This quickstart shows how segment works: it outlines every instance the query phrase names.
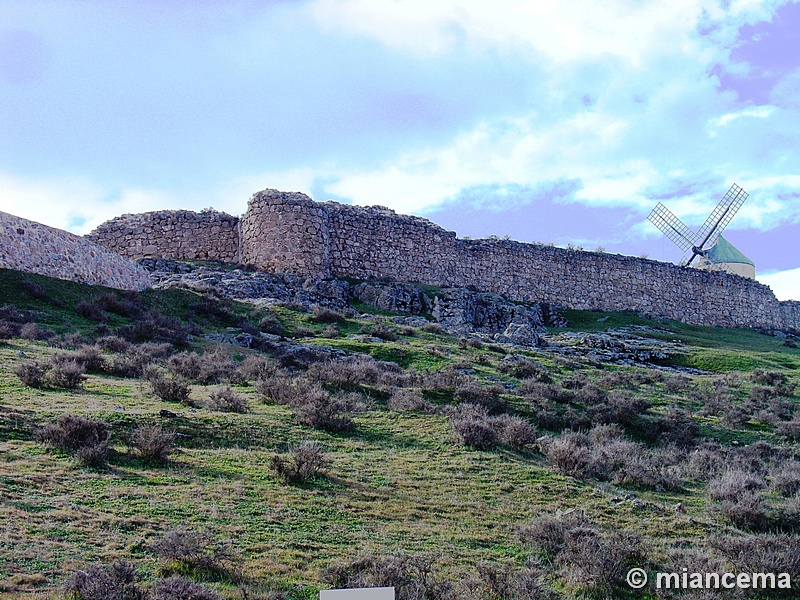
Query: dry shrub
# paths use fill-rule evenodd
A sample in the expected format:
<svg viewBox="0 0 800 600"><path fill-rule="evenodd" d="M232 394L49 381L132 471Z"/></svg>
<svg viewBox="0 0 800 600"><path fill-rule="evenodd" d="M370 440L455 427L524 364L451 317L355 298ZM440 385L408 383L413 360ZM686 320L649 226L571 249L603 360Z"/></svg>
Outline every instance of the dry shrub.
<svg viewBox="0 0 800 600"><path fill-rule="evenodd" d="M421 329L426 332L436 334L440 334L444 333L443 327L439 323L429 322L422 325Z"/></svg>
<svg viewBox="0 0 800 600"><path fill-rule="evenodd" d="M682 454L676 450L665 449L649 450L644 446L625 439L623 431L617 424L597 426L590 431L589 435L568 431L555 438L545 438L540 444L551 465L566 475L578 478L594 478L611 481L620 485L641 486L663 490L680 488L680 480L672 473L682 460Z"/></svg>
<svg viewBox="0 0 800 600"><path fill-rule="evenodd" d="M14 326L11 324L0 320L0 341L2 341L10 339L14 336L15 330Z"/></svg>
<svg viewBox="0 0 800 600"><path fill-rule="evenodd" d="M218 544L209 534L181 529L175 529L167 532L150 547L153 553L163 561L161 572L165 575L188 575L196 578L219 579L223 578L228 574L224 562L228 557L228 548L224 545Z"/></svg>
<svg viewBox="0 0 800 600"><path fill-rule="evenodd" d="M246 381L257 381L265 379L276 374L277 368L274 362L263 356L257 355L249 355L237 367L240 378Z"/></svg>
<svg viewBox="0 0 800 600"><path fill-rule="evenodd" d="M454 598L452 586L434 573L434 566L438 558L436 556L420 554L416 555L396 554L383 556L369 555L362 555L349 562L330 565L321 573L321 580L337 589L372 587L394 587L398 600L450 600Z"/></svg>
<svg viewBox="0 0 800 600"><path fill-rule="evenodd" d="M286 405L291 403L294 397L299 393L299 389L306 387L299 381L291 378L285 371L273 371L273 374L265 377L257 383L257 389L264 402Z"/></svg>
<svg viewBox="0 0 800 600"><path fill-rule="evenodd" d="M522 450L533 446L536 440L537 436L535 428L526 420L516 415L503 414L493 418L492 423L502 444L510 447L516 450Z"/></svg>
<svg viewBox="0 0 800 600"><path fill-rule="evenodd" d="M691 379L682 375L671 375L665 379L664 386L667 392L674 394L687 391L691 386Z"/></svg>
<svg viewBox="0 0 800 600"><path fill-rule="evenodd" d="M775 427L775 434L787 441L795 443L800 442L800 416L796 416L790 421L786 421L779 424Z"/></svg>
<svg viewBox="0 0 800 600"><path fill-rule="evenodd" d="M75 312L83 318L93 321L102 321L105 317L102 310L92 301L80 301L75 306Z"/></svg>
<svg viewBox="0 0 800 600"><path fill-rule="evenodd" d="M787 379L785 374L775 371L766 371L757 367L750 375L750 380L754 383L769 386L776 386L786 384Z"/></svg>
<svg viewBox="0 0 800 600"><path fill-rule="evenodd" d="M145 462L152 463L164 463L168 461L170 455L174 450L175 433L165 430L158 424L138 426L133 432L130 441L130 446L133 452L137 457Z"/></svg>
<svg viewBox="0 0 800 600"><path fill-rule="evenodd" d="M316 442L306 441L291 449L287 456L273 455L271 462L272 469L279 478L288 483L303 483L324 473L331 464L320 444Z"/></svg>
<svg viewBox="0 0 800 600"><path fill-rule="evenodd" d="M651 403L645 399L633 396L630 392L622 390L616 390L609 393L607 399L599 403L587 406L587 414L593 423L608 424L614 423L627 427L632 426L637 418L651 407Z"/></svg>
<svg viewBox="0 0 800 600"><path fill-rule="evenodd" d="M658 435L658 443L664 446L676 446L684 449L693 447L697 442L697 437L700 430L698 424L686 410L672 406L667 410L667 415L654 421L654 429Z"/></svg>
<svg viewBox="0 0 800 600"><path fill-rule="evenodd" d="M385 323L378 323L371 328L370 333L371 336L388 341L395 341L399 339L399 334L395 328Z"/></svg>
<svg viewBox="0 0 800 600"><path fill-rule="evenodd" d="M84 364L75 358L69 357L61 357L57 355L51 358L47 376L48 382L52 387L68 389L77 389L81 387L85 379L84 372Z"/></svg>
<svg viewBox="0 0 800 600"><path fill-rule="evenodd" d="M419 390L411 390L402 388L398 388L393 391L387 402L387 406L391 410L400 412L416 410L430 413L435 412L435 408L433 404L426 400L424 398Z"/></svg>
<svg viewBox="0 0 800 600"><path fill-rule="evenodd" d="M35 439L49 447L58 449L63 452L75 455L80 464L87 466L97 466L102 464L106 461L110 436L110 425L102 421L94 421L68 413L61 416L56 425L47 425L35 432Z"/></svg>
<svg viewBox="0 0 800 600"><path fill-rule="evenodd" d="M189 405L191 404L190 397L190 388L187 382L178 377L167 378L155 369L149 369L143 374L150 385L152 393L156 396L165 401L172 402L178 402Z"/></svg>
<svg viewBox="0 0 800 600"><path fill-rule="evenodd" d="M82 345L73 356L75 360L83 366L86 372L96 374L106 372L107 368L106 360L102 355L97 347L85 345Z"/></svg>
<svg viewBox="0 0 800 600"><path fill-rule="evenodd" d="M226 387L212 391L205 405L208 409L221 412L248 413L250 409L247 400L233 391L230 387Z"/></svg>
<svg viewBox="0 0 800 600"><path fill-rule="evenodd" d="M335 325L326 325L321 332L321 336L325 338L333 339L338 338L341 334L341 330Z"/></svg>
<svg viewBox="0 0 800 600"><path fill-rule="evenodd" d="M456 598L470 600L556 600L559 596L542 585L540 571L528 567L517 570L508 565L497 566L492 564L484 563L476 565L477 578L469 575L460 577L456 589Z"/></svg>
<svg viewBox="0 0 800 600"><path fill-rule="evenodd" d="M103 566L98 565L90 567L86 570L74 572L64 585L65 596L73 600L148 600L148 594L137 585L140 580L135 566L125 561L117 561L109 565Z"/></svg>
<svg viewBox="0 0 800 600"><path fill-rule="evenodd" d="M488 410L483 406L475 404L463 403L449 409L450 423L451 429L456 442L463 445L482 450L496 448L499 444L498 435L490 419Z"/></svg>
<svg viewBox="0 0 800 600"><path fill-rule="evenodd" d="M773 488L780 494L785 497L793 496L800 492L800 463L796 460L790 460L783 463L772 471L770 478Z"/></svg>
<svg viewBox="0 0 800 600"><path fill-rule="evenodd" d="M274 314L270 313L266 315L259 321L258 328L262 332L270 334L283 336L285 334L285 330L282 324Z"/></svg>
<svg viewBox="0 0 800 600"><path fill-rule="evenodd" d="M547 368L542 364L520 355L511 354L505 357L498 367L498 370L503 373L519 379L525 379L547 383L551 382L551 378Z"/></svg>
<svg viewBox="0 0 800 600"><path fill-rule="evenodd" d="M800 571L800 535L780 533L764 533L737 537L728 537L712 536L709 540L710 545L719 550L734 566L737 571L753 573L790 573L794 579ZM796 597L796 585L793 590L785 590L786 597ZM781 592L777 590L771 590L769 595L777 597Z"/></svg>
<svg viewBox="0 0 800 600"><path fill-rule="evenodd" d="M346 414L347 408L342 401L332 396L320 388L309 386L298 387L297 392L289 403L294 410L296 420L301 424L315 428L335 432L345 432L355 430L355 423Z"/></svg>
<svg viewBox="0 0 800 600"><path fill-rule="evenodd" d="M722 473L711 480L708 485L708 493L711 498L718 502L717 509L719 513L738 527L751 530L764 530L768 525L767 506L764 498L760 491L767 485L763 478L751 472L737 469L732 469Z"/></svg>
<svg viewBox="0 0 800 600"><path fill-rule="evenodd" d="M188 352L184 351L170 356L165 366L173 376L196 381L200 374L201 368L200 356L194 352Z"/></svg>
<svg viewBox="0 0 800 600"><path fill-rule="evenodd" d="M565 432L556 438L550 438L543 443L544 452L550 464L564 474L578 478L585 478L593 475L591 445L589 438L585 434L573 432Z"/></svg>
<svg viewBox="0 0 800 600"><path fill-rule="evenodd" d="M383 371L372 357L356 356L344 360L330 361L313 365L309 369L307 374L308 378L319 383L344 390L359 390L366 386L373 386L381 382Z"/></svg>
<svg viewBox="0 0 800 600"><path fill-rule="evenodd" d="M457 371L446 369L447 370L426 371L423 376L421 384L424 391L436 394L454 394L456 387L467 383L470 379Z"/></svg>
<svg viewBox="0 0 800 600"><path fill-rule="evenodd" d="M633 533L617 532L604 536L590 523L582 513L573 513L560 518L544 517L533 522L530 526L517 528L517 535L522 542L529 544L549 562L553 565L567 585L577 590L604 597L614 597L630 589L625 582L624 577L630 567L642 566L647 556L641 539Z"/></svg>
<svg viewBox="0 0 800 600"><path fill-rule="evenodd" d="M176 318L162 315L154 311L149 311L139 318L132 324L122 327L118 330L120 335L127 340L134 343L155 342L162 342L171 344L175 346L185 346L188 342L189 336L192 330Z"/></svg>
<svg viewBox="0 0 800 600"><path fill-rule="evenodd" d="M165 358L171 355L173 351L173 347L167 343L143 343L129 346L127 350L114 357L107 369L108 374L121 377L138 378L143 376L147 367L153 364L161 362Z"/></svg>
<svg viewBox="0 0 800 600"><path fill-rule="evenodd" d="M545 383L528 379L520 383L518 391L529 400L535 402L541 400L553 401L557 403L564 404L571 402L575 397L574 393L556 384Z"/></svg>
<svg viewBox="0 0 800 600"><path fill-rule="evenodd" d="M292 338L299 339L303 338L314 337L316 334L315 330L305 327L296 327L292 333Z"/></svg>
<svg viewBox="0 0 800 600"><path fill-rule="evenodd" d="M737 527L752 531L764 531L770 527L770 518L765 500L762 494L754 492L747 492L741 496L722 500L717 507L719 513Z"/></svg>
<svg viewBox="0 0 800 600"><path fill-rule="evenodd" d="M458 385L455 389L454 398L459 402L479 405L485 407L490 414L498 414L506 411L508 407L507 402L502 398L503 388L497 385L485 386L469 381Z"/></svg>
<svg viewBox="0 0 800 600"><path fill-rule="evenodd" d="M38 389L46 387L46 369L37 361L32 363L23 363L14 367L13 372L25 386Z"/></svg>
<svg viewBox="0 0 800 600"><path fill-rule="evenodd" d="M20 336L21 338L33 341L39 341L48 339L55 334L51 331L46 329L33 322L27 322L20 329Z"/></svg>
<svg viewBox="0 0 800 600"><path fill-rule="evenodd" d="M222 597L215 591L207 587L193 581L185 577L177 576L158 581L153 587L150 596L151 600L222 600Z"/></svg>
<svg viewBox="0 0 800 600"><path fill-rule="evenodd" d="M318 323L326 323L330 324L343 323L347 320L344 315L336 311L326 307L315 305L311 311L313 320Z"/></svg>
<svg viewBox="0 0 800 600"><path fill-rule="evenodd" d="M105 350L107 352L127 352L131 345L123 338L122 338L117 335L107 335L97 339L95 343L99 346L101 350Z"/></svg>
<svg viewBox="0 0 800 600"><path fill-rule="evenodd" d="M204 384L217 383L224 381L234 382L240 379L237 375L238 364L234 360L228 353L223 350L218 348L212 352L203 354L200 360L200 372L197 377L197 381Z"/></svg>

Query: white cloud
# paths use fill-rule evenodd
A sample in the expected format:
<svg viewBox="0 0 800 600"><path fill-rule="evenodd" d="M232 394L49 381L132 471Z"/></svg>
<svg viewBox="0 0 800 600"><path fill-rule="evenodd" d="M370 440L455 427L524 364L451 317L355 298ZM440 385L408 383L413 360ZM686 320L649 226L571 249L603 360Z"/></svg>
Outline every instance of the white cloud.
<svg viewBox="0 0 800 600"><path fill-rule="evenodd" d="M758 274L757 279L759 282L769 286L773 291L779 300L796 300L800 301L800 268L763 274Z"/></svg>
<svg viewBox="0 0 800 600"><path fill-rule="evenodd" d="M79 234L86 234L101 223L118 215L181 206L183 200L173 194L155 190L128 189L116 194L96 183L81 178L66 178L42 180L29 180L0 172L0 210L47 225Z"/></svg>
<svg viewBox="0 0 800 600"><path fill-rule="evenodd" d="M403 0L317 0L310 5L309 11L322 27L373 38L390 47L422 55L461 49L465 46L480 49L495 47L538 53L552 61L559 62L613 55L635 63L654 53L661 53L666 46L681 51L690 51L694 43L691 34L697 21L703 13L716 14L720 12L713 1L678 0L642 2L627 0L562 2L554 0L509 0L491 3L480 0Z"/></svg>

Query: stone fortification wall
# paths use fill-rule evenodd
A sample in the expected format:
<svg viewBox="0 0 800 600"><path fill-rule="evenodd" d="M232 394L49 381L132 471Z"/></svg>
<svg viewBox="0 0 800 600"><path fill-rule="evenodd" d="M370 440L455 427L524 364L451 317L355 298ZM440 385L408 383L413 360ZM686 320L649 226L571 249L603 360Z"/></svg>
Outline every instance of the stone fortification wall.
<svg viewBox="0 0 800 600"><path fill-rule="evenodd" d="M0 267L44 275L67 280L128 290L141 290L150 286L149 275L142 267L123 257L81 237L0 211Z"/></svg>
<svg viewBox="0 0 800 600"><path fill-rule="evenodd" d="M472 287L479 291L501 294L515 301L541 302L569 308L599 310L630 310L702 325L800 330L800 302L778 302L769 288L751 280L721 272L710 272L626 256L567 250L555 247L501 240L464 240L423 218L401 215L382 207L365 208L329 202L317 203L304 194L265 190L254 195L242 220L215 212L166 211L119 217L99 227L90 237L105 246L131 257L195 258L247 264L272 273L286 273L317 278L381 279L453 287Z"/></svg>
<svg viewBox="0 0 800 600"><path fill-rule="evenodd" d="M206 260L224 263L239 263L239 219L226 213L210 210L198 213L186 210L170 210L136 214L125 214L104 223L85 237L115 252L133 259L155 257L190 260Z"/></svg>
<svg viewBox="0 0 800 600"><path fill-rule="evenodd" d="M329 239L328 212L324 205L317 204L304 194L280 192L276 190L265 190L252 196L249 202L247 213L242 217L241 262L271 272L283 272L322 278L330 277Z"/></svg>
<svg viewBox="0 0 800 600"><path fill-rule="evenodd" d="M568 250L555 247L500 240L464 240L423 218L399 215L383 207L362 208L330 202L317 204L303 194L283 194L270 189L255 195L244 219L242 256L256 267L275 272L362 279L384 279L456 287L472 286L478 290L502 294L513 300L547 303L571 308L597 310L630 310L700 325L800 329L800 303L779 303L769 288L755 281L721 272L710 272L626 256ZM260 238L251 240L251 232L259 232Z"/></svg>

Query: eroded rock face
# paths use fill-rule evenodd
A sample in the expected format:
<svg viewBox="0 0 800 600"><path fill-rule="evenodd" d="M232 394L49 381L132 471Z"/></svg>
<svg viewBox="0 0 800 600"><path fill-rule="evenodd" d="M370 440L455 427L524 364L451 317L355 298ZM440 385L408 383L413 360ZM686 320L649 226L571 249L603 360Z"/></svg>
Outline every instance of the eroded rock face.
<svg viewBox="0 0 800 600"><path fill-rule="evenodd" d="M414 315L429 314L433 307L433 302L420 287L409 284L397 283L386 283L364 282L353 287L351 292L353 297L361 302L374 306L382 310Z"/></svg>
<svg viewBox="0 0 800 600"><path fill-rule="evenodd" d="M320 305L339 310L348 309L349 290L350 286L346 281L336 280L322 280L286 274L275 275L258 271L249 272L239 269L225 269L221 267L194 267L173 261L157 260L142 260L143 265L152 270L151 277L154 287L159 289L178 288L191 289L202 293L213 292L230 298L268 304L283 302L295 302L308 309L313 305Z"/></svg>
<svg viewBox="0 0 800 600"><path fill-rule="evenodd" d="M436 295L431 316L447 331L461 335L473 333L485 334L500 342L534 346L540 343L539 334L545 332L542 310L539 305L525 305L515 304L498 295L475 292L462 288L450 288L439 291Z"/></svg>
<svg viewBox="0 0 800 600"><path fill-rule="evenodd" d="M670 341L653 338L648 334L671 334L665 330L657 330L644 326L630 326L596 333L568 332L548 336L551 350L558 352L566 356L583 356L595 361L628 365L655 364L668 361L686 353L686 347L681 341Z"/></svg>

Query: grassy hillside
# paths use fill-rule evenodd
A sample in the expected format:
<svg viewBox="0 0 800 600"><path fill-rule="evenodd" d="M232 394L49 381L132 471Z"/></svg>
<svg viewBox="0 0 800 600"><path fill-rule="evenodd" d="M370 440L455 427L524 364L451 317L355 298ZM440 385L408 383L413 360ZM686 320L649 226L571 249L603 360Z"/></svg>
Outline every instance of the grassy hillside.
<svg viewBox="0 0 800 600"><path fill-rule="evenodd" d="M800 351L789 341L753 332L653 322L634 315L566 311L571 332L598 332L632 326L631 335L685 343L685 352L660 366L692 370L623 367L546 349L521 349L449 336L433 325L420 328L398 325L387 315L359 316L287 305L267 309L183 290L124 293L0 269L0 598L63 597L66 583L77 597L89 598L87 582L123 581L109 566L122 559L134 565L141 581L127 584L169 599L181 575L226 598L315 598L319 589L339 585L397 585L401 598L657 598L652 588L634 592L623 581L628 568L639 565L649 571L787 569L800 579L800 483L798 394ZM252 336L251 348L206 339L209 333Z"/></svg>

